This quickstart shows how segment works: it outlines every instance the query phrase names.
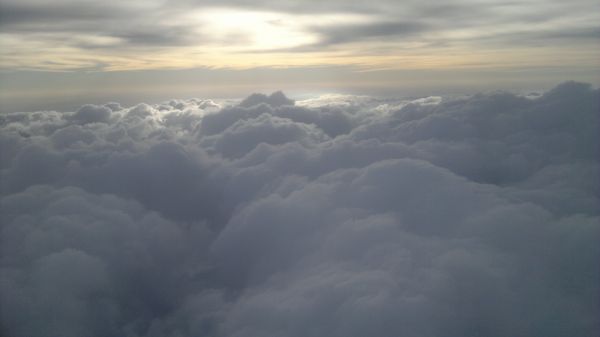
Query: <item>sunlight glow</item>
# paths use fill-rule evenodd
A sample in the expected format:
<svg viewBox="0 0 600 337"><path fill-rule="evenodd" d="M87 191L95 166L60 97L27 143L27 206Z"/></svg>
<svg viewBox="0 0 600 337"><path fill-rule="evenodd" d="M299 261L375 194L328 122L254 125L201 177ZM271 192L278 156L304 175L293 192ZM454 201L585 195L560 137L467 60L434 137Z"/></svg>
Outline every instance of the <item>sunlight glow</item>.
<svg viewBox="0 0 600 337"><path fill-rule="evenodd" d="M211 42L211 47L219 47L239 51L271 51L284 50L318 43L321 37L309 28L345 23L361 23L375 20L365 15L350 14L322 15L293 15L285 13L228 9L217 9L205 10L192 14L192 19L197 21L199 35Z"/></svg>
<svg viewBox="0 0 600 337"><path fill-rule="evenodd" d="M306 31L302 25L292 16L278 13L228 10L213 10L201 12L199 16L200 24L200 33L210 32L209 41L235 49L254 51L269 49L279 49L295 47L316 42L318 37Z"/></svg>
<svg viewBox="0 0 600 337"><path fill-rule="evenodd" d="M349 11L298 12L225 7L195 7L185 11L174 11L172 15L157 15L155 9L143 7L136 11L149 11L148 17L139 23L107 30L80 30L76 22L74 31L51 29L25 33L23 29L0 31L0 69L60 71L110 71L188 69L194 68L233 69L339 66L353 67L356 71L377 71L397 69L445 69L514 68L538 66L541 59L544 67L562 67L566 64L596 68L600 65L595 46L587 42L595 32L598 13L580 14L577 22L569 16L550 17L546 20L509 20L501 24L480 22L437 26L434 19L422 20L423 31L403 33L403 24L410 26L416 19L409 11L395 15L374 11L366 11L362 14ZM556 42L562 41L569 35L561 31L581 37L570 39L572 48L561 48ZM522 9L509 6L501 9L512 13ZM153 22L146 25L144 20Z"/></svg>

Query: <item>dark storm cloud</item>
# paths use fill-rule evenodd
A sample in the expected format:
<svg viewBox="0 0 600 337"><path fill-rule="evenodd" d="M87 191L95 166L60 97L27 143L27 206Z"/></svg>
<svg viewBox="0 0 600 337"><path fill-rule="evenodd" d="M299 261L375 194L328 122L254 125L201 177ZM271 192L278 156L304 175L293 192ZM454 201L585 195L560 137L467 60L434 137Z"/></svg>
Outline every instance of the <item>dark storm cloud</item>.
<svg viewBox="0 0 600 337"><path fill-rule="evenodd" d="M8 113L0 116L1 219L0 314L3 335L186 336L457 336L558 335L597 336L600 328L598 260L600 256L599 131L600 91L571 81L533 99L506 93L481 94L457 99L433 97L413 100L331 96L296 103L280 93L268 95L254 94L239 104L223 106L210 100L191 99L123 107L117 103L86 105L75 112Z"/></svg>

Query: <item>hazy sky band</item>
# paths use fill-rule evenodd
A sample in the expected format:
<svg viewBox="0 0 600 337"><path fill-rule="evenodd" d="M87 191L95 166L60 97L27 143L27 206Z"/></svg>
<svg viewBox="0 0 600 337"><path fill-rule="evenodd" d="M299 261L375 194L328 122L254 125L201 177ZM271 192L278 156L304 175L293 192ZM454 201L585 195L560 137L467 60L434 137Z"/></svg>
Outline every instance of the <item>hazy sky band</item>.
<svg viewBox="0 0 600 337"><path fill-rule="evenodd" d="M545 1L452 0L441 3L381 0L371 1L165 1L151 0L145 1L1 0L0 8L0 112L45 108L74 110L78 104L116 100L132 104L142 101L155 102L174 97L243 97L251 92L284 90L292 95L331 92L404 95L475 91L501 89L515 90L548 89L565 80L575 80L600 85L600 5L597 0Z"/></svg>

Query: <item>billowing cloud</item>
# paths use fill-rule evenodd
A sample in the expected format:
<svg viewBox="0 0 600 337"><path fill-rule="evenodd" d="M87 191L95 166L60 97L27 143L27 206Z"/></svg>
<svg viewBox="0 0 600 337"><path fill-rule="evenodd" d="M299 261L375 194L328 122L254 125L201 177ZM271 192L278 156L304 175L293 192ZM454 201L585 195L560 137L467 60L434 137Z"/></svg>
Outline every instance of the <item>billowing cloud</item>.
<svg viewBox="0 0 600 337"><path fill-rule="evenodd" d="M600 330L600 275L597 267L600 256L599 131L600 92L584 84L568 82L534 98L505 93L479 94L461 98L381 99L364 96L331 95L295 102L280 93L269 95L255 94L236 104L194 99L124 107L117 103L85 105L75 112L47 111L3 114L0 119L1 219L0 302L2 333L11 336L85 335L104 336L460 336L557 335L596 336Z"/></svg>

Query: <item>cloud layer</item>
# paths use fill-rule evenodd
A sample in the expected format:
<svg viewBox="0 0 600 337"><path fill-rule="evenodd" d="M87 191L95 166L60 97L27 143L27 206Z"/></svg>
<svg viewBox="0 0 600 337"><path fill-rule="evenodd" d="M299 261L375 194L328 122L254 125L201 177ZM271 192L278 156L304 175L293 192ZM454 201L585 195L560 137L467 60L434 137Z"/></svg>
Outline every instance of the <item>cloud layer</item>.
<svg viewBox="0 0 600 337"><path fill-rule="evenodd" d="M21 70L101 70L164 69L202 67L234 68L292 66L345 65L374 69L384 68L421 69L482 66L521 67L528 65L569 68L585 66L589 69L598 69L597 51L592 45L598 42L598 17L596 0L573 0L569 2L532 0L518 2L455 0L434 4L411 0L398 1L379 0L366 3L342 1L303 1L187 0L128 2L108 0L100 4L87 0L57 0L51 3L37 0L4 0L0 5L0 40L7 51L1 52L0 69ZM310 52L312 57L306 57L297 51Z"/></svg>
<svg viewBox="0 0 600 337"><path fill-rule="evenodd" d="M76 112L11 113L0 116L1 213L0 318L4 336L433 336L596 336L599 332L600 180L598 173L600 91L569 81L534 99L506 93L482 94L461 98L430 97L416 100L383 100L362 96L328 96L294 103L281 93L253 95L235 105L197 99L123 107L117 103L83 106Z"/></svg>

